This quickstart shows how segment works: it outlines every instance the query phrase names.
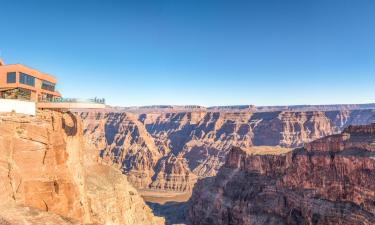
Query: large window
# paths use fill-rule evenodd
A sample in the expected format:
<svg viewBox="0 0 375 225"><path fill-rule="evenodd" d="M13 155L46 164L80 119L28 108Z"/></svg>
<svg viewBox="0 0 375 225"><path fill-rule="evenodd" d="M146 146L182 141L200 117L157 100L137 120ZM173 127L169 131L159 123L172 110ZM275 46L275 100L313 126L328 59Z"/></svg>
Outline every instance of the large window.
<svg viewBox="0 0 375 225"><path fill-rule="evenodd" d="M16 72L8 72L7 75L7 83L16 83Z"/></svg>
<svg viewBox="0 0 375 225"><path fill-rule="evenodd" d="M52 83L47 81L43 81L42 83L42 87L41 88L45 90L51 91L55 91L55 84Z"/></svg>
<svg viewBox="0 0 375 225"><path fill-rule="evenodd" d="M35 79L34 77L24 73L20 73L20 83L25 84L31 86L33 86L34 88L35 84Z"/></svg>
<svg viewBox="0 0 375 225"><path fill-rule="evenodd" d="M14 89L6 90L2 92L1 93L1 97L7 99L18 99L27 100L31 100L31 91L29 90L24 89L20 88L16 88Z"/></svg>

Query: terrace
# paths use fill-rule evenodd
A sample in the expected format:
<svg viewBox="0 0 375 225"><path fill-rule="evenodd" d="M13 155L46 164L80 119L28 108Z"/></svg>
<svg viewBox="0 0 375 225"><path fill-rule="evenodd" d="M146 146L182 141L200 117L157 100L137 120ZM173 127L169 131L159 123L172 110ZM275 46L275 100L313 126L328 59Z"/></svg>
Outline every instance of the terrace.
<svg viewBox="0 0 375 225"><path fill-rule="evenodd" d="M42 99L38 102L37 103L37 108L42 109L100 109L105 108L105 99L99 98L86 99L76 98L58 98L54 99Z"/></svg>

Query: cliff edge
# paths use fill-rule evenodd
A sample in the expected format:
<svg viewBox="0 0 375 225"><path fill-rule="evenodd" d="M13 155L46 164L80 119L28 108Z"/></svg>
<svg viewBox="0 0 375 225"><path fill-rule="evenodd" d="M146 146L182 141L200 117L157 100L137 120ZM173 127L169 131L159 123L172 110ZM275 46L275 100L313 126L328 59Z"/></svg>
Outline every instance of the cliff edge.
<svg viewBox="0 0 375 225"><path fill-rule="evenodd" d="M125 176L113 168L99 164L86 155L91 153L85 150L85 140L83 136L82 124L80 119L71 113L63 113L48 111L40 111L36 117L24 116L17 114L0 114L0 222L6 224L147 224L151 225L165 224L162 219L154 216L133 187L128 182Z"/></svg>

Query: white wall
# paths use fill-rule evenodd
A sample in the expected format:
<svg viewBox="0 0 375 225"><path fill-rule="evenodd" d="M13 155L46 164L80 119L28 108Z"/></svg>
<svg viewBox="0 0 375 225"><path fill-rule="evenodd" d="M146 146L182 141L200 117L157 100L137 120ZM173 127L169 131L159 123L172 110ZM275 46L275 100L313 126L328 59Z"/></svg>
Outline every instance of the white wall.
<svg viewBox="0 0 375 225"><path fill-rule="evenodd" d="M36 103L34 102L25 101L9 99L0 99L0 112L13 112L31 115L35 115L36 113Z"/></svg>

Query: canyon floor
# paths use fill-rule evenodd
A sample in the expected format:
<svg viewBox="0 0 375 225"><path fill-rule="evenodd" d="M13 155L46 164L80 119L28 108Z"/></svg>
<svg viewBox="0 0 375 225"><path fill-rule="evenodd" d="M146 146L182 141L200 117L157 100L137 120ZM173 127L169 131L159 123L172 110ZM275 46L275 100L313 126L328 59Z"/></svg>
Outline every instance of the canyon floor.
<svg viewBox="0 0 375 225"><path fill-rule="evenodd" d="M146 202L149 202L161 204L165 204L169 202L176 202L178 203L183 202L187 202L190 198L192 193L190 192L181 192L183 193L171 191L155 190L142 190L138 189L139 193Z"/></svg>
<svg viewBox="0 0 375 225"><path fill-rule="evenodd" d="M188 202L191 197L192 193L190 192L182 192L150 190L137 190L142 197L148 206L152 209L154 214L157 216L165 218L166 225L170 225L181 224L190 225L189 219L187 218Z"/></svg>

